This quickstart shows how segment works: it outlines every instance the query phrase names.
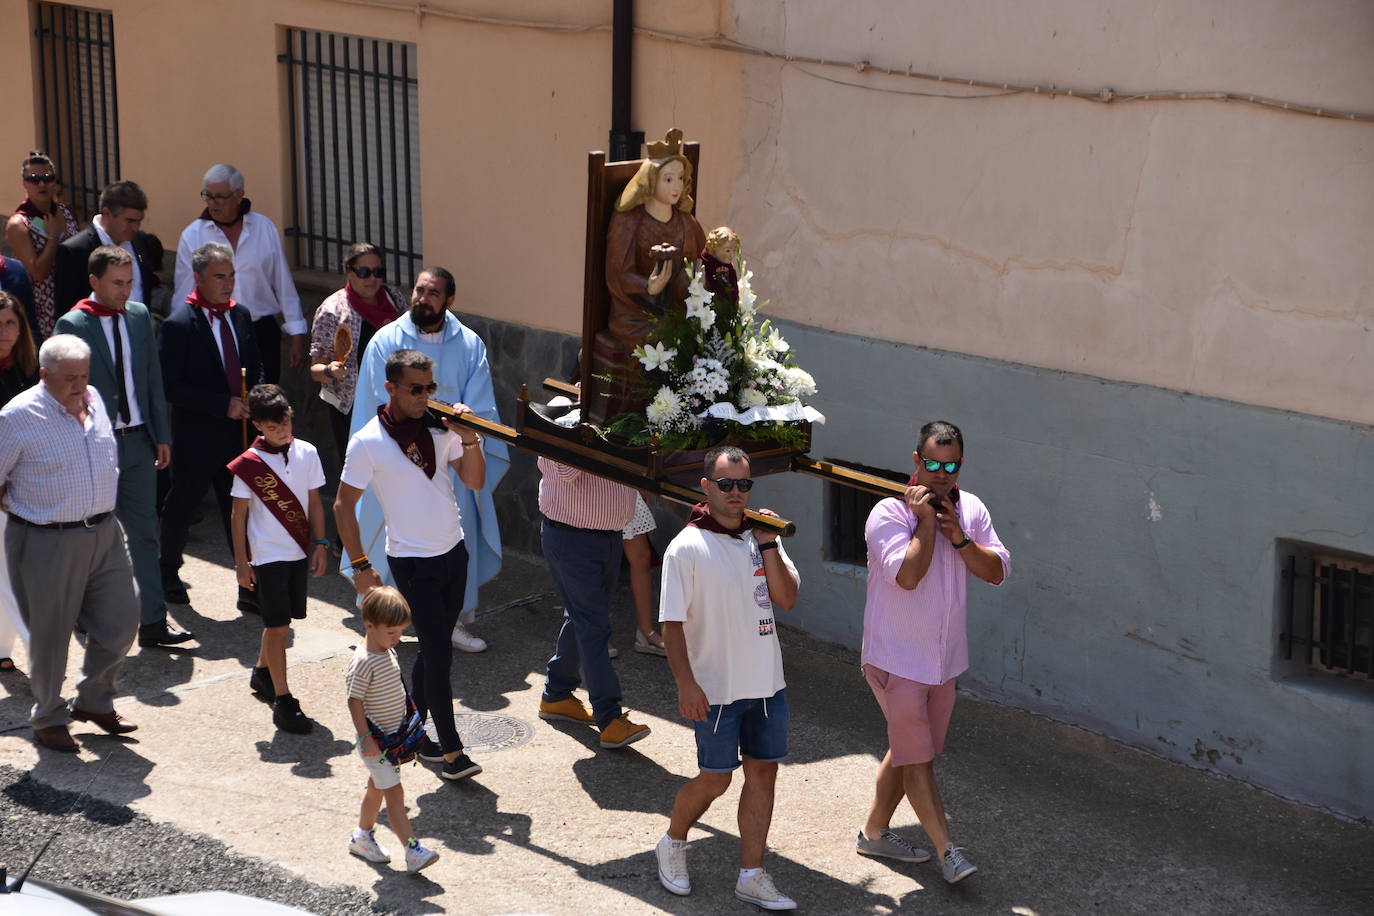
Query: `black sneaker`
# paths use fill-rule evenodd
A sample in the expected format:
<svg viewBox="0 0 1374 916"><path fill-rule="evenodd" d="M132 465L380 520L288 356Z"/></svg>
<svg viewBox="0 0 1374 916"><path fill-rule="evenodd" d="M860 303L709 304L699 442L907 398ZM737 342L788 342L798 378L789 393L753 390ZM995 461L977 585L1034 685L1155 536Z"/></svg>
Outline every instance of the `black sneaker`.
<svg viewBox="0 0 1374 916"><path fill-rule="evenodd" d="M444 779L452 781L457 781L472 777L482 772L482 767L474 762L465 754L461 754L452 761L445 762L441 774Z"/></svg>
<svg viewBox="0 0 1374 916"><path fill-rule="evenodd" d="M250 676L250 688L255 697L264 702L273 703L275 698L275 689L268 667L254 667Z"/></svg>
<svg viewBox="0 0 1374 916"><path fill-rule="evenodd" d="M427 736L422 743L417 747L416 756L422 761L428 763L436 763L441 764L446 762L443 751L439 745Z"/></svg>
<svg viewBox="0 0 1374 916"><path fill-rule="evenodd" d="M298 701L289 693L276 698L273 704L273 722L280 729L295 734L307 734L312 731L314 723L301 711Z"/></svg>

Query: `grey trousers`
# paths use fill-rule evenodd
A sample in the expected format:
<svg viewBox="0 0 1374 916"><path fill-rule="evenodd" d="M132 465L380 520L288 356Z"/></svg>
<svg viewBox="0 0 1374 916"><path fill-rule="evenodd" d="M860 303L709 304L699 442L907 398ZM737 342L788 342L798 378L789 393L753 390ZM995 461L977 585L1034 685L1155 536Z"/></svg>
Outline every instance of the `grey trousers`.
<svg viewBox="0 0 1374 916"><path fill-rule="evenodd" d="M10 519L5 532L5 554L15 597L30 634L29 686L35 700L30 723L36 728L65 725L70 717L61 692L73 630L78 622L88 632L82 677L77 683L75 705L87 712L100 713L113 711L115 679L136 635L139 615L130 561L121 527L113 516L92 528L40 529Z"/></svg>
<svg viewBox="0 0 1374 916"><path fill-rule="evenodd" d="M116 513L125 533L139 594L141 624L155 623L167 619L160 568L157 535L155 447L146 428L142 431L118 438L119 477Z"/></svg>

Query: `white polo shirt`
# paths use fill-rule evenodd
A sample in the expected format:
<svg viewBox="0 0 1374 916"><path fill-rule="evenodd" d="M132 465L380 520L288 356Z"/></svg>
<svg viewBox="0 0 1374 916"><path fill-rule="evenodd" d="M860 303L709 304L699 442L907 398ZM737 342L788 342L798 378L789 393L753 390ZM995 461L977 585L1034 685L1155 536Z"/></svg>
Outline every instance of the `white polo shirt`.
<svg viewBox="0 0 1374 916"><path fill-rule="evenodd" d="M736 538L687 525L671 542L662 560L660 622L681 621L693 675L711 705L732 703L741 699L769 698L785 687L781 651L761 553L751 530ZM797 571L779 542L778 555L795 578Z"/></svg>
<svg viewBox="0 0 1374 916"><path fill-rule="evenodd" d="M259 566L269 563L303 560L307 555L283 525L247 483L235 475L231 490L232 497L249 499L247 533L252 565ZM318 452L313 445L299 438L294 438L284 456L253 449L254 454L265 462L277 477L279 482L288 489L309 517L309 492L324 486L325 478Z"/></svg>
<svg viewBox="0 0 1374 916"><path fill-rule="evenodd" d="M444 555L464 538L455 497L452 472L448 465L462 456L464 450L459 435L447 430L430 429L434 442L436 470L433 479L406 457L398 443L384 430L377 416L352 435L340 481L361 490L371 487L381 505L387 528L386 553L389 557L430 557Z"/></svg>

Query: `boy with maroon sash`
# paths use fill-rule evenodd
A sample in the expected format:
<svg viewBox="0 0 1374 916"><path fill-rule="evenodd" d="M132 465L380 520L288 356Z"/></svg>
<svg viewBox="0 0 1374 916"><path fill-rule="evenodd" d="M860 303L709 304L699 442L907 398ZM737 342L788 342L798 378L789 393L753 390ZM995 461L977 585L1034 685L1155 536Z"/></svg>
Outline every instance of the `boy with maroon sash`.
<svg viewBox="0 0 1374 916"><path fill-rule="evenodd" d="M291 619L305 619L307 606L307 573L319 578L326 568L328 542L324 538L324 519L320 490L326 480L316 447L292 434L292 409L282 389L272 383L255 386L248 396L248 414L259 434L250 447L226 466L233 476L232 535L238 586L256 592L264 627L259 656L250 679L250 688L258 698L273 705L273 723L282 730L298 734L310 733L313 725L290 692L287 680L286 647Z"/></svg>

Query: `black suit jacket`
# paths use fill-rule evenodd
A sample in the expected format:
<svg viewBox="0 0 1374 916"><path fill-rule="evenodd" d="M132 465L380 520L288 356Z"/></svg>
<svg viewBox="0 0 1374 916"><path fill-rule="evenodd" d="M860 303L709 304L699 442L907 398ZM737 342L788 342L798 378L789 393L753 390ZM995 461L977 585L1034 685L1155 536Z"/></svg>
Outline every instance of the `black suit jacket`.
<svg viewBox="0 0 1374 916"><path fill-rule="evenodd" d="M55 314L58 318L90 294L88 261L91 253L102 244L97 231L93 225L60 244L56 254L53 268ZM161 285L156 272L161 268L162 246L156 238L140 230L133 237L132 244L144 287L142 303L150 306L153 292Z"/></svg>
<svg viewBox="0 0 1374 916"><path fill-rule="evenodd" d="M229 398L241 396L237 385L231 392L225 372L218 342L203 311L183 302L176 305L161 327L159 350L167 402L170 406L175 444L187 445L187 435L232 433L237 438L241 421L228 419ZM245 307L236 304L231 310L242 367L247 370L247 389L264 381L262 365L253 332L251 315Z"/></svg>

